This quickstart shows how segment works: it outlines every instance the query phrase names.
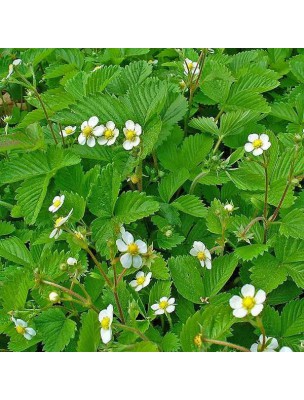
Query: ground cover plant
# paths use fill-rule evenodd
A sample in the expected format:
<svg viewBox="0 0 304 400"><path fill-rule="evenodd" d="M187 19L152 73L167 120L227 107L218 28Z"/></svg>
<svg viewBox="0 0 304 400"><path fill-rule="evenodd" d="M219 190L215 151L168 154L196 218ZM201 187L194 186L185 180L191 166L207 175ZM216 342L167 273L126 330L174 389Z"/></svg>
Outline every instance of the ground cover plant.
<svg viewBox="0 0 304 400"><path fill-rule="evenodd" d="M301 351L304 344L304 196L301 185L304 175L303 129L304 125L304 50L297 49L2 49L0 58L1 114L0 144L0 347L2 351L90 352L101 351L162 352Z"/></svg>

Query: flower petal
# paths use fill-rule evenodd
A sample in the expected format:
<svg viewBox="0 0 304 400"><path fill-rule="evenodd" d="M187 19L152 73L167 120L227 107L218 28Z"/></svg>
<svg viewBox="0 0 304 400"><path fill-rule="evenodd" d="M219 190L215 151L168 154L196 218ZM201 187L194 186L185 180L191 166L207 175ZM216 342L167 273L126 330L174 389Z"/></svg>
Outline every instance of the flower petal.
<svg viewBox="0 0 304 400"><path fill-rule="evenodd" d="M138 136L131 142L133 143L133 147L134 147L138 146L140 142L140 138Z"/></svg>
<svg viewBox="0 0 304 400"><path fill-rule="evenodd" d="M132 234L126 231L125 230L122 234L122 238L124 242L128 245L132 243L134 243L134 238Z"/></svg>
<svg viewBox="0 0 304 400"><path fill-rule="evenodd" d="M139 286L138 285L136 280L132 280L130 283L130 286L135 288L135 287Z"/></svg>
<svg viewBox="0 0 304 400"><path fill-rule="evenodd" d="M256 148L258 149L254 149L252 153L254 156L258 156L262 154L263 152L262 148Z"/></svg>
<svg viewBox="0 0 304 400"><path fill-rule="evenodd" d="M106 127L111 130L113 131L115 128L115 123L113 121L109 121L106 123Z"/></svg>
<svg viewBox="0 0 304 400"><path fill-rule="evenodd" d="M271 142L267 141L262 143L264 144L261 146L262 150L266 151L267 150L270 148L271 144Z"/></svg>
<svg viewBox="0 0 304 400"><path fill-rule="evenodd" d="M155 311L155 315L160 315L164 314L165 311L163 309L159 309Z"/></svg>
<svg viewBox="0 0 304 400"><path fill-rule="evenodd" d="M155 305L154 303L151 307L152 310L155 311L159 309L159 305L157 302Z"/></svg>
<svg viewBox="0 0 304 400"><path fill-rule="evenodd" d="M131 254L127 253L126 253L120 257L120 261L123 267L126 268L130 268L132 264L132 258Z"/></svg>
<svg viewBox="0 0 304 400"><path fill-rule="evenodd" d="M260 138L263 142L269 142L269 136L266 134L262 134L261 133Z"/></svg>
<svg viewBox="0 0 304 400"><path fill-rule="evenodd" d="M241 292L244 297L254 297L255 293L255 289L253 285L249 284L247 284L242 287Z"/></svg>
<svg viewBox="0 0 304 400"><path fill-rule="evenodd" d="M143 254L147 253L147 244L141 240L136 240L135 242L137 245L139 249L139 252Z"/></svg>
<svg viewBox="0 0 304 400"><path fill-rule="evenodd" d="M99 137L103 135L102 134L104 133L104 127L102 126L96 126L93 130L93 132L92 132L95 137Z"/></svg>
<svg viewBox="0 0 304 400"><path fill-rule="evenodd" d="M256 304L251 310L251 315L256 316L260 314L263 309L264 305L263 307L263 304Z"/></svg>
<svg viewBox="0 0 304 400"><path fill-rule="evenodd" d="M122 252L126 252L128 248L127 244L123 241L123 240L120 239L116 240L116 245L119 251Z"/></svg>
<svg viewBox="0 0 304 400"><path fill-rule="evenodd" d="M90 147L94 147L96 143L96 140L94 136L90 136L92 137L89 137L87 141L87 145Z"/></svg>
<svg viewBox="0 0 304 400"><path fill-rule="evenodd" d="M240 296L234 295L229 301L230 306L234 309L238 309L242 307L242 298Z"/></svg>
<svg viewBox="0 0 304 400"><path fill-rule="evenodd" d="M32 336L32 337L36 335L36 331L32 328L26 328L26 333L27 333Z"/></svg>
<svg viewBox="0 0 304 400"><path fill-rule="evenodd" d="M260 304L264 302L266 298L266 294L265 291L264 291L260 289L261 290L258 290L254 298L255 298L256 304Z"/></svg>
<svg viewBox="0 0 304 400"><path fill-rule="evenodd" d="M133 121L132 120L128 120L127 122L126 120L125 126L127 130L133 130L135 129L135 125Z"/></svg>
<svg viewBox="0 0 304 400"><path fill-rule="evenodd" d="M88 125L93 128L97 125L99 121L98 117L94 116L92 117L88 120Z"/></svg>
<svg viewBox="0 0 304 400"><path fill-rule="evenodd" d="M197 256L198 252L198 250L194 248L193 247L190 251L190 254L193 256Z"/></svg>
<svg viewBox="0 0 304 400"><path fill-rule="evenodd" d="M139 271L138 273L137 271L136 278L143 277L145 275L143 271Z"/></svg>
<svg viewBox="0 0 304 400"><path fill-rule="evenodd" d="M166 312L168 313L172 313L175 309L175 306L174 305L170 305L166 308Z"/></svg>
<svg viewBox="0 0 304 400"><path fill-rule="evenodd" d="M142 258L138 255L134 256L133 255L132 263L134 268L140 268L142 265Z"/></svg>
<svg viewBox="0 0 304 400"><path fill-rule="evenodd" d="M141 135L142 131L142 127L137 123L136 122L134 129L137 135Z"/></svg>
<svg viewBox="0 0 304 400"><path fill-rule="evenodd" d="M237 308L239 309L234 309L233 311L233 315L237 318L242 318L246 316L247 314L247 310L243 308Z"/></svg>
<svg viewBox="0 0 304 400"><path fill-rule="evenodd" d="M252 141L259 139L259 135L255 133L252 134L251 133L248 137L248 141L250 142L254 142Z"/></svg>
<svg viewBox="0 0 304 400"><path fill-rule="evenodd" d="M108 140L106 138L102 137L101 137L97 139L98 144L103 145L107 144Z"/></svg>
<svg viewBox="0 0 304 400"><path fill-rule="evenodd" d="M250 350L252 352L257 352L258 350L258 345L259 344L255 343L251 345Z"/></svg>
<svg viewBox="0 0 304 400"><path fill-rule="evenodd" d="M80 145L84 145L86 142L86 137L81 133L78 137L78 142Z"/></svg>
<svg viewBox="0 0 304 400"><path fill-rule="evenodd" d="M205 261L206 268L210 270L212 267L212 263L210 259L208 257Z"/></svg>
<svg viewBox="0 0 304 400"><path fill-rule="evenodd" d="M83 130L87 125L88 127L88 122L86 121L84 121L81 125L81 130Z"/></svg>
<svg viewBox="0 0 304 400"><path fill-rule="evenodd" d="M128 140L127 140L123 142L123 146L125 150L131 150L134 146L133 147L133 142Z"/></svg>
<svg viewBox="0 0 304 400"><path fill-rule="evenodd" d="M111 341L112 335L112 330L110 329L105 329L101 328L100 332L102 341L105 345L106 344Z"/></svg>
<svg viewBox="0 0 304 400"><path fill-rule="evenodd" d="M252 144L253 143L246 143L244 147L244 148L246 152L250 152L254 150L254 148Z"/></svg>
<svg viewBox="0 0 304 400"><path fill-rule="evenodd" d="M173 305L175 302L175 298L171 298L168 300L168 304L170 305Z"/></svg>

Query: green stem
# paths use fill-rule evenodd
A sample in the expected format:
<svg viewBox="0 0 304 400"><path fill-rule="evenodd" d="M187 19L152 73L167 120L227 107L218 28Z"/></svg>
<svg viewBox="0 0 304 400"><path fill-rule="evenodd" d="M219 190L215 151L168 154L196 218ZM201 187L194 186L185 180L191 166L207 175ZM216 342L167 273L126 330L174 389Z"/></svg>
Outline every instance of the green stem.
<svg viewBox="0 0 304 400"><path fill-rule="evenodd" d="M263 215L264 217L264 244L266 243L267 239L267 234L268 224L267 220L268 206L268 188L269 184L268 167L268 163L265 154L263 153L264 162L265 176L265 188L264 207Z"/></svg>
<svg viewBox="0 0 304 400"><path fill-rule="evenodd" d="M204 342L218 345L232 348L238 350L242 352L250 352L250 350L242 346L241 346L231 343L224 341L216 340L212 339L208 339L204 338L203 341Z"/></svg>
<svg viewBox="0 0 304 400"><path fill-rule="evenodd" d="M193 193L198 182L201 178L209 174L210 171L203 171L197 175L194 179L191 185L189 190L189 194L193 194Z"/></svg>
<svg viewBox="0 0 304 400"><path fill-rule="evenodd" d="M117 323L113 324L113 326L115 326L124 330L126 330L132 332L136 334L144 341L150 341L141 331L133 327L128 326L123 324Z"/></svg>

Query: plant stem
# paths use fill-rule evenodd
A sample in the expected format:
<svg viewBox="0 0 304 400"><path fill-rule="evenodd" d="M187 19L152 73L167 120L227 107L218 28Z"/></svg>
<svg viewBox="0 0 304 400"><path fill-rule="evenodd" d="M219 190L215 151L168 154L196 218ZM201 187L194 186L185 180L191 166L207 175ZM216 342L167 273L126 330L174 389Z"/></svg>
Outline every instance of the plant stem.
<svg viewBox="0 0 304 400"><path fill-rule="evenodd" d="M113 326L117 326L117 327L122 329L125 330L132 332L136 334L144 341L150 341L141 331L136 328L128 326L123 324L117 323L113 324Z"/></svg>
<svg viewBox="0 0 304 400"><path fill-rule="evenodd" d="M99 310L92 304L91 299L87 299L83 297L77 293L65 287L50 281L42 280L41 282L44 284L57 288L63 292L68 294L71 296L75 297L79 300L81 301L81 302L84 306L92 309L98 313L99 313Z"/></svg>
<svg viewBox="0 0 304 400"><path fill-rule="evenodd" d="M219 147L224 137L225 136L219 136L218 140L217 141L213 150L213 154L215 154Z"/></svg>
<svg viewBox="0 0 304 400"><path fill-rule="evenodd" d="M215 344L218 345L232 348L238 350L242 352L250 352L250 350L242 346L241 346L231 343L223 341L211 339L203 338L202 340L207 343Z"/></svg>
<svg viewBox="0 0 304 400"><path fill-rule="evenodd" d="M243 234L246 234L249 230L256 222L260 221L264 221L264 217L257 217L253 219L245 228L243 232Z"/></svg>
<svg viewBox="0 0 304 400"><path fill-rule="evenodd" d="M117 286L118 284L117 279L116 266L114 262L112 265L114 273L114 289L113 291L115 299L118 309L120 316L121 321L124 325L125 324L125 320L124 315L119 298L117 290Z"/></svg>
<svg viewBox="0 0 304 400"><path fill-rule="evenodd" d="M268 224L267 220L268 206L268 188L269 184L268 167L268 163L265 154L263 153L264 162L265 176L265 188L264 207L263 215L264 217L264 244L266 243L267 239L267 234Z"/></svg>
<svg viewBox="0 0 304 400"><path fill-rule="evenodd" d="M266 334L265 329L263 325L262 321L260 317L257 317L256 320L258 328L260 329L263 337L262 341L262 345L261 350L263 352L266 346Z"/></svg>
<svg viewBox="0 0 304 400"><path fill-rule="evenodd" d="M203 171L197 175L194 179L191 185L189 190L189 194L193 194L193 193L198 182L201 178L207 175L211 171Z"/></svg>
<svg viewBox="0 0 304 400"><path fill-rule="evenodd" d="M114 287L113 286L112 283L103 270L101 265L93 253L88 246L86 249L85 249L90 256L97 267L99 271L107 283L110 288Z"/></svg>
<svg viewBox="0 0 304 400"><path fill-rule="evenodd" d="M199 57L196 68L195 69L191 75L190 81L189 84L189 92L188 109L184 121L184 132L185 136L187 136L188 128L188 124L190 116L192 103L193 101L194 94L196 90L199 85L199 83L203 70L207 54L204 50L202 50ZM193 80L198 64L200 69L197 79L194 83ZM188 69L188 76L190 72Z"/></svg>

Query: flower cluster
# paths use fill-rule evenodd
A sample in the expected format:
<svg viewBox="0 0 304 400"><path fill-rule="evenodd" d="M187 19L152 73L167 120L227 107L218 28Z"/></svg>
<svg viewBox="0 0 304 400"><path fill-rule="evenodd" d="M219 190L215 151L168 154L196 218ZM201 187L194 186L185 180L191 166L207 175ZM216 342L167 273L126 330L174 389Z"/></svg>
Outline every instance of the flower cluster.
<svg viewBox="0 0 304 400"><path fill-rule="evenodd" d="M105 145L110 146L114 144L119 135L119 130L113 121L109 121L104 125L99 125L99 120L97 116L93 116L82 123L81 128L81 132L78 138L78 142L81 146L86 144L90 147L94 147L96 145L96 141L100 145ZM134 147L138 146L140 142L140 136L142 133L142 128L139 124L129 120L125 122L125 127L123 128L123 132L125 139L123 143L123 149L130 150ZM74 134L76 130L76 126L68 126L60 131L61 136L66 137Z"/></svg>

